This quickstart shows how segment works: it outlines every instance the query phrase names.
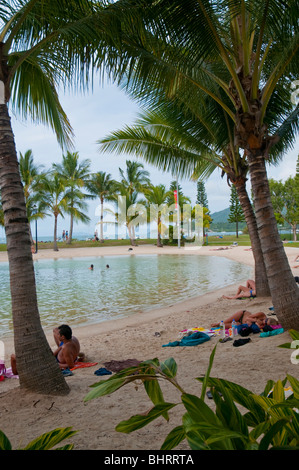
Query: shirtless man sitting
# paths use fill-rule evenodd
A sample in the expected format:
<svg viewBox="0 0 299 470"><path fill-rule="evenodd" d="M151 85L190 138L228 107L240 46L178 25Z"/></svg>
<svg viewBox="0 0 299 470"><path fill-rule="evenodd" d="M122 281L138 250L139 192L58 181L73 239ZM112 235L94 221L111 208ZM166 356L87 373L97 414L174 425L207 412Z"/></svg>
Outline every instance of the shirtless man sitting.
<svg viewBox="0 0 299 470"><path fill-rule="evenodd" d="M53 353L56 358L59 365L60 369L73 368L76 360L84 361L84 354L80 352L80 345L78 339L72 335L72 329L67 325L61 325L53 330L54 340L58 347ZM12 372L16 375L18 375L16 361L16 357L13 353L11 356L11 362Z"/></svg>
<svg viewBox="0 0 299 470"><path fill-rule="evenodd" d="M54 339L58 347L53 353L57 360L59 364L60 369L73 368L75 363L80 358L80 345L78 339L72 335L72 329L67 325L61 325L53 330Z"/></svg>

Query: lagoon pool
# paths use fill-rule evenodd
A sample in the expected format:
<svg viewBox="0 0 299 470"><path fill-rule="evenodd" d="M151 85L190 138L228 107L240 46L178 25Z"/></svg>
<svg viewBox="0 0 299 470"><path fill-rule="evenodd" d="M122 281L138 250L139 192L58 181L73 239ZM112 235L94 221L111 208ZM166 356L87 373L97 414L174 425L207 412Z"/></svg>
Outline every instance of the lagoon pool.
<svg viewBox="0 0 299 470"><path fill-rule="evenodd" d="M34 260L39 311L43 328L50 328L62 323L68 323L72 325L85 325L124 317L128 315L150 309L162 307L194 297L251 277L252 269L248 266L221 257L188 255L157 255L145 255L109 256L46 260ZM1 302L0 307L0 336L12 333L11 305L8 263L0 263ZM94 270L89 269L90 264L94 264Z"/></svg>

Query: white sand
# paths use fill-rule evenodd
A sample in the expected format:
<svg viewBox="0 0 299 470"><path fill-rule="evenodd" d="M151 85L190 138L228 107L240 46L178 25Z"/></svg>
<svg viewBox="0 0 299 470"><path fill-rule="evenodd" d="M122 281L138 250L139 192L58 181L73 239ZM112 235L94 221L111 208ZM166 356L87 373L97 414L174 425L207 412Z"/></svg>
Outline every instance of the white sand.
<svg viewBox="0 0 299 470"><path fill-rule="evenodd" d="M28 393L20 389L18 379L6 379L0 383L0 429L6 433L14 448L25 445L40 434L58 427L72 426L78 433L70 440L78 450L158 450L169 431L180 423L183 412L182 406L176 407L170 414L170 420L167 424L162 417L140 430L128 435L116 432L114 428L120 421L150 409L151 404L141 384L129 385L110 395L84 404L83 399L88 392L90 385L110 376L97 377L93 373L107 361L133 359L144 360L157 357L162 360L173 356L178 364L178 381L188 393L200 394L200 383L194 379L205 374L211 352L217 342L216 338L196 347L161 347L171 341L176 341L181 330L198 326L209 328L211 323L225 318L240 309L246 309L252 312L263 311L267 314L272 303L270 298L257 298L250 300L223 300L222 294L235 293L237 285L161 309L134 315L127 318L85 327L73 327L73 332L79 339L88 361L97 362L97 366L75 370L73 376L66 378L71 390L66 397L46 396ZM298 377L298 366L291 363L289 350L278 348L280 344L290 341L288 331L278 336L262 338L258 335L250 335L251 342L238 348L232 346L232 342L218 345L212 375L234 381L257 393L261 392L269 379L284 379L287 373ZM192 253L182 248L164 247L160 249L153 246L134 246L134 254L147 254L151 253L223 256L253 266L252 252L240 246L224 251L211 251L209 246ZM75 249L62 249L57 252L43 249L33 256L38 259L58 257L115 255L128 254L128 247L102 247ZM180 401L179 393L169 385L163 386L166 401ZM5 360L8 367L10 355L13 351L13 340L5 338ZM294 259L299 253L299 249L286 246L286 252L292 267ZM47 335L51 348L55 347L51 331ZM8 260L6 253L0 253L0 262ZM181 443L178 449L188 449L187 443ZM292 268L295 276L299 274L299 268ZM212 407L213 401L206 399Z"/></svg>

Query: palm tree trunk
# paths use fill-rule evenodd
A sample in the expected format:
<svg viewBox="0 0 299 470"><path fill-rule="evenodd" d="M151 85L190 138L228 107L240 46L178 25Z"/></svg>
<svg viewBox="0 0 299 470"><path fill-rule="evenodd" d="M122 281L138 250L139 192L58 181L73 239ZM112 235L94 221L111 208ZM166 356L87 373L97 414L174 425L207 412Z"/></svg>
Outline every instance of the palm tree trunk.
<svg viewBox="0 0 299 470"><path fill-rule="evenodd" d="M71 212L70 219L70 223L69 236L67 242L67 244L71 244L72 240L73 232L73 215Z"/></svg>
<svg viewBox="0 0 299 470"><path fill-rule="evenodd" d="M157 247L162 247L163 245L161 239L161 219L159 215L158 217L157 225L158 230L157 243Z"/></svg>
<svg viewBox="0 0 299 470"><path fill-rule="evenodd" d="M103 208L104 200L105 199L101 198L101 214L100 218L101 222L100 227L100 242L102 243L104 242L103 233L103 211L104 213Z"/></svg>
<svg viewBox="0 0 299 470"><path fill-rule="evenodd" d="M59 251L57 245L57 220L58 216L55 212L54 217L54 248L53 246L54 251Z"/></svg>
<svg viewBox="0 0 299 470"><path fill-rule="evenodd" d="M248 159L254 202L258 231L266 269L274 310L282 326L287 329L291 328L299 330L299 313L298 309L299 301L299 291L290 268L288 261L279 233L272 205L264 157L259 150L256 151L252 150L248 154Z"/></svg>
<svg viewBox="0 0 299 470"><path fill-rule="evenodd" d="M38 393L64 395L70 391L54 357L42 329L38 310L34 268L31 251L31 243L24 194L19 171L15 145L7 104L0 104L0 185L6 235L9 264L15 351L17 364L17 368L20 380L20 387L26 390Z"/></svg>
<svg viewBox="0 0 299 470"><path fill-rule="evenodd" d="M252 248L252 251L255 263L255 275L256 291L257 295L265 297L270 296L270 291L267 276L261 245L258 232L256 219L246 188L245 181L242 179L241 181L239 180L234 183L238 195L239 201L243 211L248 229L250 239Z"/></svg>

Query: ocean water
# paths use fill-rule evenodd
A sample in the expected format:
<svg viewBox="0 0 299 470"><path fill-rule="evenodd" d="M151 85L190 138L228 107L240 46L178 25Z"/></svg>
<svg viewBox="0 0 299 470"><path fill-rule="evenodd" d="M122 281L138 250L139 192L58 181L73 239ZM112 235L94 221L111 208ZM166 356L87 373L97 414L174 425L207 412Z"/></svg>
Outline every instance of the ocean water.
<svg viewBox="0 0 299 470"><path fill-rule="evenodd" d="M34 264L39 311L43 327L48 328L63 323L74 325L86 325L124 317L150 309L162 307L192 298L250 277L252 271L250 267L221 257L188 255L138 255L90 257L48 260L35 260ZM12 333L11 300L10 295L8 263L0 263L1 302L0 307L0 336ZM95 269L88 269L92 263Z"/></svg>

